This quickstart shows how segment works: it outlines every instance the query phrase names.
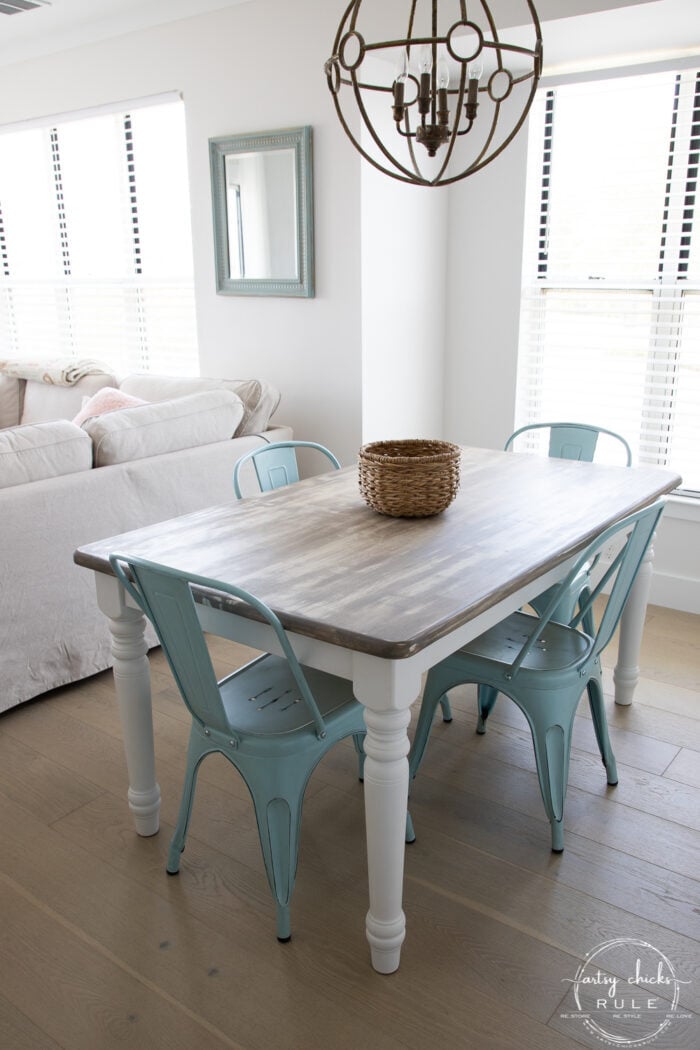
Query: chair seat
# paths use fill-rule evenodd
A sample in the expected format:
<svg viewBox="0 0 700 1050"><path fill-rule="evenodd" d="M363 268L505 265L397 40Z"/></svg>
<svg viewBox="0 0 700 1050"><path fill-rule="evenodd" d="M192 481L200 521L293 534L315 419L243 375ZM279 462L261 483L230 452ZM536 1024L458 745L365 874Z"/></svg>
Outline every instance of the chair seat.
<svg viewBox="0 0 700 1050"><path fill-rule="evenodd" d="M579 630L575 630L551 621L547 626L544 634L526 657L519 671L520 676L530 670L538 673L542 671L564 671L573 667L578 667L592 647L594 640ZM533 631L533 622L536 618L526 613L515 612L494 627L469 643L459 651L460 658L471 657L495 663L503 674L503 665L510 665L524 646Z"/></svg>
<svg viewBox="0 0 700 1050"><path fill-rule="evenodd" d="M307 729L315 737L315 722L308 707L302 700L298 685L286 660L271 654L265 654L219 682L219 687L226 716L233 730L238 734L249 734L257 736L277 736L294 733ZM351 682L328 673L303 665L302 669L324 721L331 727L335 718L352 709L355 719L362 711L353 695Z"/></svg>

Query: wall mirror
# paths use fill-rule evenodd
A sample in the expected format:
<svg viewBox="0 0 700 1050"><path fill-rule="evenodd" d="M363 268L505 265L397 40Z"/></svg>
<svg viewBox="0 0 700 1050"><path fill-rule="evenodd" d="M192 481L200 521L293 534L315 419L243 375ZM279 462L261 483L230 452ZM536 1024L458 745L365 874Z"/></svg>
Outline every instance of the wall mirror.
<svg viewBox="0 0 700 1050"><path fill-rule="evenodd" d="M217 292L222 294L314 297L312 150L312 128L307 126L265 133L213 138L209 140L213 210Z"/></svg>

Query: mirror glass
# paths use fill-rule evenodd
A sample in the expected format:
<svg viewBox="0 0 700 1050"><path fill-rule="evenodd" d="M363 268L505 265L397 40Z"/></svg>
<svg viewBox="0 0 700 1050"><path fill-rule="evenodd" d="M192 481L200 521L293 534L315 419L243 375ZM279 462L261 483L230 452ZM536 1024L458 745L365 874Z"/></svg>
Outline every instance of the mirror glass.
<svg viewBox="0 0 700 1050"><path fill-rule="evenodd" d="M217 291L224 294L313 296L313 239L312 214L311 127L255 135L233 136L211 139L210 143L217 283Z"/></svg>

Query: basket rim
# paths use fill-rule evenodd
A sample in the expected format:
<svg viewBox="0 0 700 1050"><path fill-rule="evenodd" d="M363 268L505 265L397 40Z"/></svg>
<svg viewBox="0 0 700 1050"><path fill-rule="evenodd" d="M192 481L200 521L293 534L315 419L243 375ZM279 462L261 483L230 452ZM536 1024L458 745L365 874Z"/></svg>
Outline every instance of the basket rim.
<svg viewBox="0 0 700 1050"><path fill-rule="evenodd" d="M423 462L446 460L453 460L461 456L461 447L453 443L437 439L399 439L373 442L361 447L359 454L360 459L376 463L403 463L416 464ZM413 450L413 454L402 454L402 450L408 451Z"/></svg>

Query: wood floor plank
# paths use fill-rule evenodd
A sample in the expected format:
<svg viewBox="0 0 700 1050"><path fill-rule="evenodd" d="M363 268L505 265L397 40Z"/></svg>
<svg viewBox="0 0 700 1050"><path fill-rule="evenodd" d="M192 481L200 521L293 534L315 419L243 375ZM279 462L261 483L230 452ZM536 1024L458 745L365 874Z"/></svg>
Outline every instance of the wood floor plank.
<svg viewBox="0 0 700 1050"><path fill-rule="evenodd" d="M44 1030L61 1045L76 1050L111 1050L118 1047L188 1050L193 1046L205 1046L215 1050L242 1050L239 1043L217 1032L213 1026L144 980L95 944L78 928L68 924L11 879L1 876L2 890L0 894L0 967L3 973L3 993L38 1027Z"/></svg>
<svg viewBox="0 0 700 1050"><path fill-rule="evenodd" d="M668 778L700 789L700 753L684 747L666 770L664 775Z"/></svg>
<svg viewBox="0 0 700 1050"><path fill-rule="evenodd" d="M0 792L10 799L20 800L23 806L49 824L75 809L88 803L101 793L100 788L75 772L69 779L65 774L65 768L51 758L38 752L32 747L13 736L6 733L0 735Z"/></svg>
<svg viewBox="0 0 700 1050"><path fill-rule="evenodd" d="M31 1021L14 1006L5 996L0 993L0 1046L9 1050L61 1050L61 1046L44 1031Z"/></svg>
<svg viewBox="0 0 700 1050"><path fill-rule="evenodd" d="M102 789L125 796L128 786L126 767L122 752L114 746L114 740L95 730L84 721L71 717L57 705L47 700L45 704L34 703L6 712L3 716L3 728L8 737L21 743L65 769Z"/></svg>

